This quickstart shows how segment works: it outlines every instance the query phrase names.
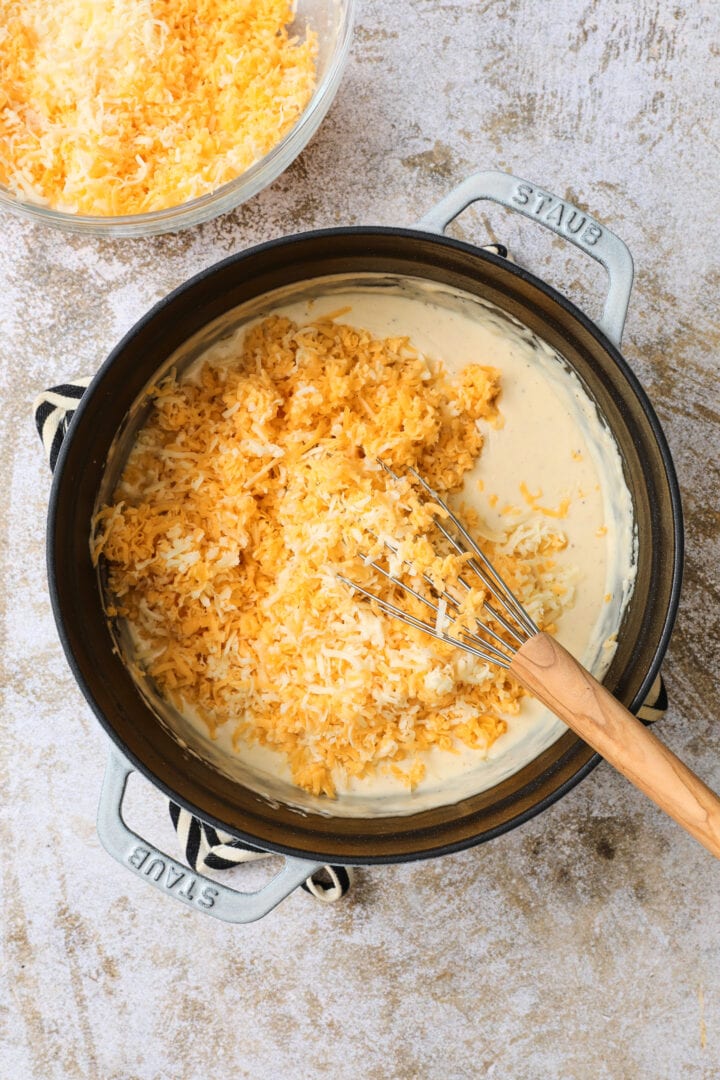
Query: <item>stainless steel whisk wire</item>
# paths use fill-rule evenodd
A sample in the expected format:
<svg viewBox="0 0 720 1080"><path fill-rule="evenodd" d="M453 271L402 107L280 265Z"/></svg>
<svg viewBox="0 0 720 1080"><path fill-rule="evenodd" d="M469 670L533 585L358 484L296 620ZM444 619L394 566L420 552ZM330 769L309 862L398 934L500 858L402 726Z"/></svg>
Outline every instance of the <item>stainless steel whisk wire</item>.
<svg viewBox="0 0 720 1080"><path fill-rule="evenodd" d="M519 646L540 631L535 623L446 502L413 467L408 467L408 471L421 487L432 503L440 507L447 515L458 535L453 536L436 513L432 522L458 555L470 555L466 565L480 580L496 601L495 605L486 599L482 606L488 616L503 628ZM342 575L338 575L341 581L378 605L381 609L408 625L424 631L437 639L459 647L480 659L508 669L514 654L514 648L489 625L476 619L476 628L493 640L487 641L477 633L461 628L461 638L447 633L440 623L440 603L433 602L399 577L386 570L359 550L357 555L389 581L433 611L436 617L434 624L425 621ZM421 577L430 587L435 596L449 608L451 615L459 615L461 602L445 588L439 588L428 573L421 573ZM378 459L379 463L393 480L400 482L401 478L384 460ZM460 575L457 583L468 593L472 586ZM387 539L383 544L395 555L399 549Z"/></svg>

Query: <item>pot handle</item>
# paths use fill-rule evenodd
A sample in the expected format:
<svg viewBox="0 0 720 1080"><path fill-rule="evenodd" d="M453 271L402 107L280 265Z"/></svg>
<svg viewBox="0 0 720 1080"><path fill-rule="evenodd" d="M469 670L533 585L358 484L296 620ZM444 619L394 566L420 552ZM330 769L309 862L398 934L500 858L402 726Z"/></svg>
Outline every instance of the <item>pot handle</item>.
<svg viewBox="0 0 720 1080"><path fill-rule="evenodd" d="M609 286L603 313L597 324L610 341L619 346L628 308L634 273L632 256L625 243L617 236L586 213L568 202L518 177L499 171L483 171L472 175L455 188L418 222L419 228L442 233L453 220L472 203L481 200L490 200L520 213L544 226L571 243L603 265L609 275Z"/></svg>
<svg viewBox="0 0 720 1080"><path fill-rule="evenodd" d="M110 752L100 796L97 823L98 835L105 849L119 862L163 892L189 906L227 923L247 923L261 919L324 864L286 856L284 868L257 892L242 893L191 869L186 865L172 858L132 831L122 817L122 805L128 779L134 769L114 747Z"/></svg>

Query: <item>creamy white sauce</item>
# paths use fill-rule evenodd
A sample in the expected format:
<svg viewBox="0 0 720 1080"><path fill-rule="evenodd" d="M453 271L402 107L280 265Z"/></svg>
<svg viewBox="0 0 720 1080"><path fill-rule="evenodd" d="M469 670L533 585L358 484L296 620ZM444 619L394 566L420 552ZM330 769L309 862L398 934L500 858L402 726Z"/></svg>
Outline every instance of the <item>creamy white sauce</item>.
<svg viewBox="0 0 720 1080"><path fill-rule="evenodd" d="M369 275L361 280L330 279L296 288L294 297L272 293L205 331L171 360L190 374L193 366L206 361L227 362L235 355L247 326L273 312L303 323L345 307L352 309L338 318L381 336L406 335L429 360L442 362L451 374L471 362L495 367L500 370L502 427L483 426L485 442L479 462L467 479L461 500L473 505L482 518L482 530L492 539L539 512L528 505L519 487L523 482L543 507L557 508L568 498L567 516L555 523L567 535L567 547L554 555L561 566L573 569L575 601L558 622L558 639L599 678L605 673L614 653L614 640L635 580L635 548L632 506L617 445L580 381L556 352L505 313L475 297L435 284L410 279L399 283ZM294 787L284 756L261 746L243 746L239 754L230 745L235 722L229 720L213 742L197 716L173 717L172 725L188 748L264 796L295 804L299 811L346 816L374 816L411 813L451 803L494 786L533 760L567 729L533 698L525 697L519 715L508 717L508 730L486 754L461 747L456 755L435 749L423 755L427 775L411 794L396 778L381 774L348 784L338 776L340 796L334 801L316 799ZM510 504L517 512L501 512Z"/></svg>

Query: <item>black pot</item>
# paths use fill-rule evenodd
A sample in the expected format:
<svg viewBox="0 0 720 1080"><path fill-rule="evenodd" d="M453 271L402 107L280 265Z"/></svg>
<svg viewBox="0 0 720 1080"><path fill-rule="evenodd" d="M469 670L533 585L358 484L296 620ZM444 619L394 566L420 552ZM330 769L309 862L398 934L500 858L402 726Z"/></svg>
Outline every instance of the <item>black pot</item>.
<svg viewBox="0 0 720 1080"><path fill-rule="evenodd" d="M455 804L404 816L363 819L299 813L284 804L272 804L186 751L158 720L116 651L103 608L99 578L89 556L90 524L114 440L126 428L133 403L169 356L192 336L239 305L279 287L333 275L371 272L440 282L487 299L522 322L566 358L603 414L619 445L638 530L639 558L635 589L624 620L614 661L603 682L632 711L639 707L657 675L668 642L679 599L682 559L682 524L679 491L667 444L650 402L611 338L619 340L632 279L632 263L624 245L595 221L562 201L506 174L490 173L471 177L422 222L419 228L336 228L275 240L224 260L182 285L141 319L109 356L83 397L62 448L55 474L49 513L48 562L52 602L62 642L78 682L104 728L129 762L176 802L209 823L263 848L323 863L385 863L440 855L491 839L535 815L568 791L598 763L598 756L570 731L515 775L495 787ZM476 198L492 198L544 223L608 266L612 284L602 330L557 291L501 257L427 230L441 228Z"/></svg>

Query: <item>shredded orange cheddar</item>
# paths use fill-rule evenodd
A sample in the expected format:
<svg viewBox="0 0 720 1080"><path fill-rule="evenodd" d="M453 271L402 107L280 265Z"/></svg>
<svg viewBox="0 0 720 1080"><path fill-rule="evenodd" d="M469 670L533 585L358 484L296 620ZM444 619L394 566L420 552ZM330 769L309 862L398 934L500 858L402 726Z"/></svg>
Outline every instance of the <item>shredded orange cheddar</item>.
<svg viewBox="0 0 720 1080"><path fill-rule="evenodd" d="M221 361L202 361L181 379L172 374L152 389L153 409L128 459L112 501L97 513L91 545L94 558L107 564L112 603L133 628L139 662L174 706L200 714L211 733L230 723L239 755L247 744L261 744L285 755L295 783L312 793L333 796L351 779L382 772L413 786L424 776L423 751L435 748L455 753L461 743L485 752L506 729L506 717L518 711L522 691L507 674L384 614L375 604L359 600L337 575L370 582L376 572L362 556L374 557L386 536L397 541L396 562L406 560L443 582L457 579L464 557L439 554L425 538L433 508L414 499L409 483L393 481L378 463L380 457L398 472L411 465L442 495L457 491L483 448L480 424L496 422L499 381L496 371L472 363L456 383L415 351L407 337L379 339L362 329L321 319L304 326L274 315L252 326ZM503 543L485 544L501 574L524 601L538 625L551 625L562 610L552 555L565 541L545 523L525 522L509 530ZM470 626L484 595L474 588L458 618ZM561 604L571 603L572 587L566 587Z"/></svg>
<svg viewBox="0 0 720 1080"><path fill-rule="evenodd" d="M519 486L522 495L527 504L533 507L542 496L542 489L540 489L534 494L530 491L525 482L521 482Z"/></svg>
<svg viewBox="0 0 720 1080"><path fill-rule="evenodd" d="M561 519L567 517L570 505L570 497L564 497L557 508L553 508L536 505L533 507L536 511L548 517Z"/></svg>
<svg viewBox="0 0 720 1080"><path fill-rule="evenodd" d="M302 41L290 38L287 27L293 16L289 0L0 0L0 181L19 196L65 212L106 216L140 213L177 205L213 190L237 176L265 154L291 129L310 99L315 81L316 39L311 33Z"/></svg>
<svg viewBox="0 0 720 1080"><path fill-rule="evenodd" d="M555 509L538 505L538 501L542 496L542 489L538 489L537 493L532 493L524 481L519 484L519 489L526 503L535 511L542 514L547 517L558 518L566 518L570 505L570 497L562 499L560 505ZM514 507L504 507L502 513L518 513L521 511ZM584 497L581 492L579 497Z"/></svg>

